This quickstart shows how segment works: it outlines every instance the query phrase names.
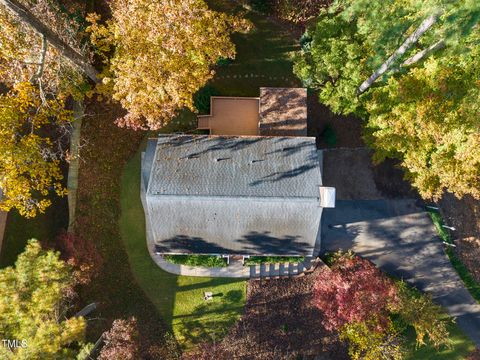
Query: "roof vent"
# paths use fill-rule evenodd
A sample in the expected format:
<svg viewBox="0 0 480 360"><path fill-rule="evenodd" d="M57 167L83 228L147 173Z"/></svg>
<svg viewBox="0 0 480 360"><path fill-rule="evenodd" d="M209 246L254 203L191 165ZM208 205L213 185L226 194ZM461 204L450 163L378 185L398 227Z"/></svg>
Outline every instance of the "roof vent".
<svg viewBox="0 0 480 360"><path fill-rule="evenodd" d="M259 162L266 161L263 159L253 159L255 160L251 160L250 163L251 164L253 164Z"/></svg>
<svg viewBox="0 0 480 360"><path fill-rule="evenodd" d="M321 186L319 187L320 193L320 206L324 208L335 208L335 203L336 191L334 187L327 187Z"/></svg>

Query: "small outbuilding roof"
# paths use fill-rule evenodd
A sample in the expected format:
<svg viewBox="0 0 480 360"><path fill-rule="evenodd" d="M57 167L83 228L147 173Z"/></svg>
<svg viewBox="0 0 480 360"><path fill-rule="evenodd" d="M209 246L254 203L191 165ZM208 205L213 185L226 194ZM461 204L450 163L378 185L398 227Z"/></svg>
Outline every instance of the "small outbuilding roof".
<svg viewBox="0 0 480 360"><path fill-rule="evenodd" d="M260 101L259 110L260 114L259 129L259 134L265 136L307 136L307 89L303 88L272 88L264 87L260 89Z"/></svg>

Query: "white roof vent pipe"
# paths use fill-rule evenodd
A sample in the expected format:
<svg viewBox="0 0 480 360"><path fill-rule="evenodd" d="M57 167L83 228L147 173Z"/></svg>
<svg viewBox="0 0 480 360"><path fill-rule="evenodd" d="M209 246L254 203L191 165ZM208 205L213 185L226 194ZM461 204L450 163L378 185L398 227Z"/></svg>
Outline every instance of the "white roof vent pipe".
<svg viewBox="0 0 480 360"><path fill-rule="evenodd" d="M320 193L320 206L324 208L335 208L335 203L336 191L334 187L327 187L321 186L319 187Z"/></svg>

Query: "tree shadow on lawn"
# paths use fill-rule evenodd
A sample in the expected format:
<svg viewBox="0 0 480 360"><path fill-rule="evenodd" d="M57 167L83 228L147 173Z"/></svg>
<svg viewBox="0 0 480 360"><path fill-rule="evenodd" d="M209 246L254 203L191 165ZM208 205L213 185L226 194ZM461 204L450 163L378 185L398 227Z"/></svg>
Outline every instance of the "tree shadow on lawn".
<svg viewBox="0 0 480 360"><path fill-rule="evenodd" d="M62 229L66 229L68 222L68 210L66 197L62 198L52 195L51 197L52 205L48 208L44 214L39 214L34 218L28 219L19 214L17 210L13 209L8 213L4 237L0 254L0 268L9 266L13 266L19 254L23 252L28 240L35 238L43 243L54 241L56 237Z"/></svg>
<svg viewBox="0 0 480 360"><path fill-rule="evenodd" d="M290 55L294 51L299 50L299 42L285 29L266 18L262 15L254 12L248 12L242 15L253 23L253 27L251 31L245 34L233 34L232 39L236 48L236 57L229 65L217 66L215 76L210 83L224 96L259 96L259 87L284 87L301 86L301 82L293 73L293 66ZM232 5L230 1L220 0L208 0L209 7L217 11L223 11L228 13L241 15L245 10L240 6Z"/></svg>

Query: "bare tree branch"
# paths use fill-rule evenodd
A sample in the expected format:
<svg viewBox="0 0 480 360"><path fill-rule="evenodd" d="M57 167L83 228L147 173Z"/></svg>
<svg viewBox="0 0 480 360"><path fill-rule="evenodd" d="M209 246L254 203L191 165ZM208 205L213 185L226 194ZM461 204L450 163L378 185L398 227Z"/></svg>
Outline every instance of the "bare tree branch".
<svg viewBox="0 0 480 360"><path fill-rule="evenodd" d="M443 48L446 46L445 41L442 39L425 49L420 51L411 57L404 61L401 65L402 67L406 67L414 64L421 60L425 57L433 52L434 52Z"/></svg>
<svg viewBox="0 0 480 360"><path fill-rule="evenodd" d="M389 69L391 65L407 51L412 45L416 43L423 34L432 26L436 23L441 13L436 13L431 15L421 23L419 27L406 39L403 43L382 65L366 80L361 84L357 90L357 94L361 94L367 90L377 79Z"/></svg>
<svg viewBox="0 0 480 360"><path fill-rule="evenodd" d="M16 0L0 0L0 4L4 5L8 10L18 17L24 22L33 28L36 32L45 37L47 41L65 57L78 67L83 73L96 83L99 82L98 73L92 65L83 56L62 40L52 31L35 17L32 13Z"/></svg>
<svg viewBox="0 0 480 360"><path fill-rule="evenodd" d="M41 49L38 62L38 68L35 74L31 77L30 81L31 83L35 83L42 77L44 69L45 63L45 58L47 50L48 44L46 40L46 36L43 34L41 34Z"/></svg>

